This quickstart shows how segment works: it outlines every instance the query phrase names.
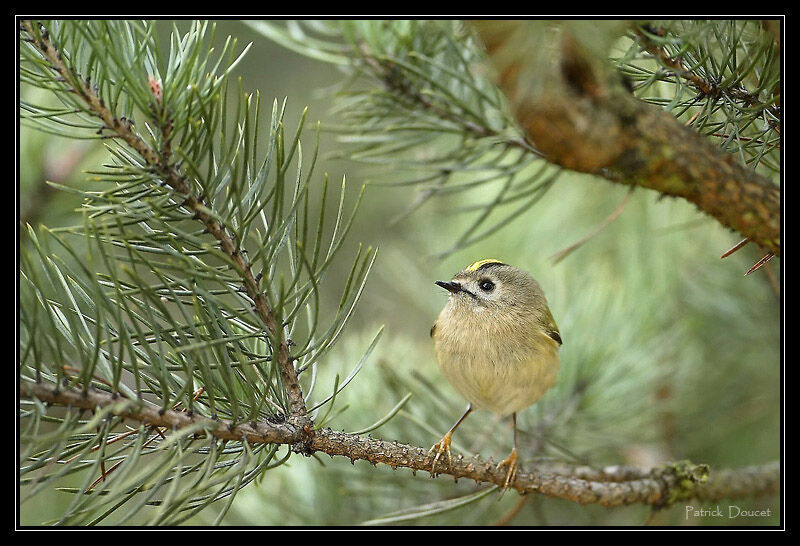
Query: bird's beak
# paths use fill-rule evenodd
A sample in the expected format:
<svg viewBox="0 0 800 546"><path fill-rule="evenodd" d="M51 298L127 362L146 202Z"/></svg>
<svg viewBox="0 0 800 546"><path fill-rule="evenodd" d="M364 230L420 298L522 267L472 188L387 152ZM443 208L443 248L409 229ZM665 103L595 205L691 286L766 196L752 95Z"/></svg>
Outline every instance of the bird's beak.
<svg viewBox="0 0 800 546"><path fill-rule="evenodd" d="M452 282L436 281L435 284L445 289L454 294L462 291L462 286L456 282Z"/></svg>

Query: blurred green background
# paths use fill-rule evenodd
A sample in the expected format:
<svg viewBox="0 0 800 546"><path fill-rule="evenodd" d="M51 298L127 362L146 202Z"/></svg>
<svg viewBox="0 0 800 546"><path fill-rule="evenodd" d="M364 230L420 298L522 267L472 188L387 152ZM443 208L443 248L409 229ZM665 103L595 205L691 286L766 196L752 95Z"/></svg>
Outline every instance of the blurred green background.
<svg viewBox="0 0 800 546"><path fill-rule="evenodd" d="M347 376L382 324L385 334L365 367L337 400L335 428L359 431L380 419L409 392L413 396L395 418L372 434L387 439L425 446L435 443L460 414L466 403L439 375L428 333L447 295L433 284L479 258L497 258L530 271L543 286L564 340L559 381L543 400L520 416L522 468L527 458L650 466L683 458L717 467L765 463L779 456L780 305L775 286L780 273L778 258L749 278L742 275L761 256L750 246L723 261L718 256L741 239L687 203L636 190L619 218L556 266L551 257L595 228L622 202L628 189L588 176L566 173L536 206L490 237L441 259L435 255L449 249L475 216L458 210L474 200L491 198L491 186L467 196L455 193L432 200L408 218L391 223L416 197L410 188L381 186L368 165L326 158L325 153L341 153L342 145L331 135L323 134L317 179L326 171L334 182L346 174L351 200L363 182L370 184L344 254L353 254L359 242L381 249L354 318L320 368L316 394L320 399L333 388L334 375ZM345 459L295 457L238 495L223 525L357 525L395 512L472 494L487 486L380 467ZM745 509L772 509L772 518L686 518L685 503L653 514L645 506L607 510L534 495L519 506L520 497L514 492L490 496L460 508L395 523L411 525L479 525L496 523L518 508L513 525L580 525L584 524L777 525L778 499L774 497L719 503L725 514L729 503ZM309 107L309 120L332 124L330 86L342 80L336 68L282 49L237 21L219 21L217 40L230 34L254 45L236 70L246 91L260 90L264 99L288 97L287 126L293 129L305 105ZM44 179L79 188L89 184L81 171L105 160L100 142L68 140L21 127L19 204L22 222L66 225L78 221L79 198L43 185ZM455 448L501 459L510 450L510 428L486 411L472 415L454 438ZM21 507L21 524L37 524L55 518L71 499L68 493L45 491ZM336 288L346 278L348 262L343 258L326 281ZM211 524L219 507L213 506L189 523ZM306 141L313 143L313 129L306 129ZM337 303L335 290L327 300L331 307ZM23 95L42 92L23 88Z"/></svg>

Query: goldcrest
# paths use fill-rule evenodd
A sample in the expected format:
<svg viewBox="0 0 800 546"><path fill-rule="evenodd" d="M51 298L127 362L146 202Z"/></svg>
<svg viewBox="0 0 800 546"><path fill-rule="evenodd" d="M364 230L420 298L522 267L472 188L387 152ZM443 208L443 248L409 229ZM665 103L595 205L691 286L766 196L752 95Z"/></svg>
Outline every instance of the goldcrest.
<svg viewBox="0 0 800 546"><path fill-rule="evenodd" d="M559 366L558 351L562 341L540 285L527 272L494 259L476 261L456 274L450 282L436 281L437 285L449 291L448 300L431 330L436 355L442 374L470 403L464 414L439 442L430 449L435 454L432 473L443 454L452 465L450 445L453 432L473 409L486 409L502 416L511 416L514 433L514 447L510 455L497 467L508 467L504 487L513 484L517 468L517 447L516 413L538 401L555 382Z"/></svg>

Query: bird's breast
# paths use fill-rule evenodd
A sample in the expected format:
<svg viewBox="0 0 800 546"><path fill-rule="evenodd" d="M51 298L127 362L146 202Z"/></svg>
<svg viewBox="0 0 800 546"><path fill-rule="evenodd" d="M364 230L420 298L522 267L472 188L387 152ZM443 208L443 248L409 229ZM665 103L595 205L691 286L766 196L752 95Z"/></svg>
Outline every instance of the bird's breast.
<svg viewBox="0 0 800 546"><path fill-rule="evenodd" d="M456 328L448 328L453 322L439 318L435 337L435 352L443 375L467 400L479 408L486 409L505 415L518 411L536 402L554 384L558 369L558 344L534 325L519 321L506 325L492 324L493 328L467 324L461 321Z"/></svg>

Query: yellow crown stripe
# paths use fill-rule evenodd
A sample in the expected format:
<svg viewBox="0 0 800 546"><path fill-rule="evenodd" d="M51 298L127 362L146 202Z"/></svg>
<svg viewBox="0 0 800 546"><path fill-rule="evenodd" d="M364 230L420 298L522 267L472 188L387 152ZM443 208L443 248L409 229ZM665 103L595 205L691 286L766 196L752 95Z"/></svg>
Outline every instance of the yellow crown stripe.
<svg viewBox="0 0 800 546"><path fill-rule="evenodd" d="M471 264L464 269L468 272L473 272L477 270L481 267L487 264L493 263L500 264L504 264L500 260L492 259L482 259L484 260L477 261Z"/></svg>

